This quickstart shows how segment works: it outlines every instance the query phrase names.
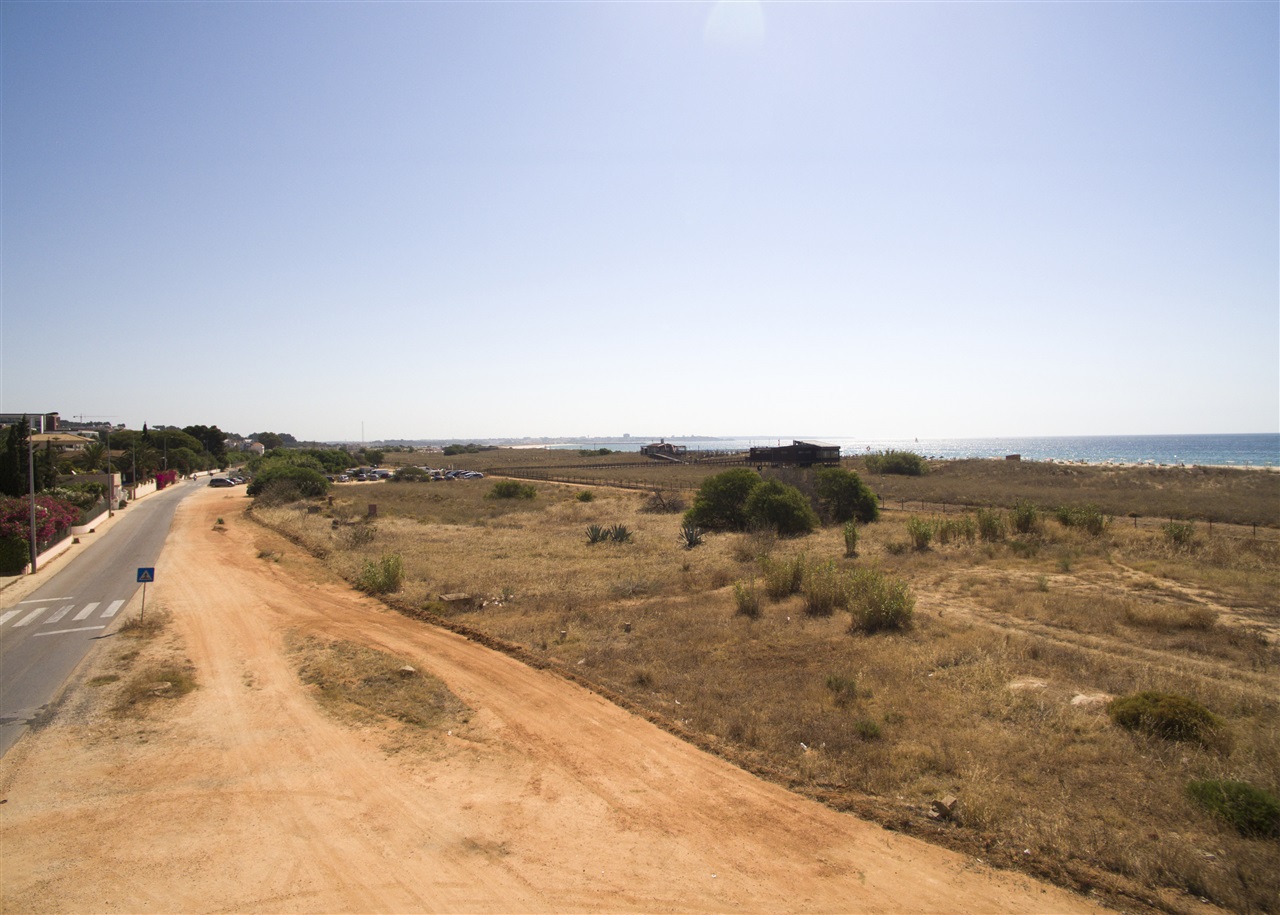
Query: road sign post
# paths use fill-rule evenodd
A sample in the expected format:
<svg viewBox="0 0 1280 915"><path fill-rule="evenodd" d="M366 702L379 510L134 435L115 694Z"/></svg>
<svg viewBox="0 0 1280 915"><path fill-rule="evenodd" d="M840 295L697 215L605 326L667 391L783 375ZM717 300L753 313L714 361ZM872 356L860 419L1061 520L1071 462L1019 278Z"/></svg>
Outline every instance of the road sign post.
<svg viewBox="0 0 1280 915"><path fill-rule="evenodd" d="M137 581L142 583L143 588L142 605L140 613L140 622L145 621L145 606L146 584L155 580L155 571L154 567L139 567L137 571Z"/></svg>

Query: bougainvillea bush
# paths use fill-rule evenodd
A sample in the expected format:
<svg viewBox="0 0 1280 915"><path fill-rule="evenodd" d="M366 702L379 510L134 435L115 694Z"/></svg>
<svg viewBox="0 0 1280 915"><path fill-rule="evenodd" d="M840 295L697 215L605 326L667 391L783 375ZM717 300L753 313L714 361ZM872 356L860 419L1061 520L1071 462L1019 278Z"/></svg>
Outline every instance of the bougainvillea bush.
<svg viewBox="0 0 1280 915"><path fill-rule="evenodd" d="M77 507L48 495L38 495L35 500L36 504L35 517L37 543L42 544L48 543L73 524L78 522L80 512ZM6 497L0 497L0 539L18 539L29 543L31 525L31 505L29 499Z"/></svg>

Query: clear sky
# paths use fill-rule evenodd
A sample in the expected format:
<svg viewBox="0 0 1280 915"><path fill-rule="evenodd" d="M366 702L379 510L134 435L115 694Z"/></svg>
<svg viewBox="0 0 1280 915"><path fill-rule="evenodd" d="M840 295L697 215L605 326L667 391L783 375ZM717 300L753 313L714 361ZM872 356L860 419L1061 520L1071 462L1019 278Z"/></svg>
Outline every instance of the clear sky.
<svg viewBox="0 0 1280 915"><path fill-rule="evenodd" d="M808 3L804 2L5 3L0 5L3 34L0 412L54 410L130 424L215 424L230 432L275 431L324 440L638 434L921 437L1240 432L1280 430L1280 4L1273 2Z"/></svg>

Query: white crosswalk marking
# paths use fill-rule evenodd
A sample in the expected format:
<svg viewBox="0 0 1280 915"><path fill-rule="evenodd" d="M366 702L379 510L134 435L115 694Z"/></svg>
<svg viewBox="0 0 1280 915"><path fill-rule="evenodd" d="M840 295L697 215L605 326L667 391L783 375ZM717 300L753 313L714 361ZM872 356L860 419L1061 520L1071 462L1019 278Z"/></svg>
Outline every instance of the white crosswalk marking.
<svg viewBox="0 0 1280 915"><path fill-rule="evenodd" d="M68 604L59 609L48 619L44 621L45 625L53 624L60 621L74 608L74 604Z"/></svg>
<svg viewBox="0 0 1280 915"><path fill-rule="evenodd" d="M99 606L99 602L90 602L73 618L73 621L81 621L87 618ZM2 624L3 620L0 620L0 624Z"/></svg>
<svg viewBox="0 0 1280 915"><path fill-rule="evenodd" d="M7 622L19 613L20 611L16 609L5 612L6 613L0 614L0 626Z"/></svg>
<svg viewBox="0 0 1280 915"><path fill-rule="evenodd" d="M102 614L104 618L110 618L114 616L124 604L125 600L114 600L108 607L106 611Z"/></svg>
<svg viewBox="0 0 1280 915"><path fill-rule="evenodd" d="M38 607L21 620L13 625L15 628L28 625L49 608L47 607Z"/></svg>

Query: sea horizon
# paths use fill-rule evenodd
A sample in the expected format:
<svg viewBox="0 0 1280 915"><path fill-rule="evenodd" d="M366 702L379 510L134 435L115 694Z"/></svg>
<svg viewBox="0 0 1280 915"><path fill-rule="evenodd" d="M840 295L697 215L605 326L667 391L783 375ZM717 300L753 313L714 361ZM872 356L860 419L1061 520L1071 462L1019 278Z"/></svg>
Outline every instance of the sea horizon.
<svg viewBox="0 0 1280 915"><path fill-rule="evenodd" d="M579 437L548 441L544 446L555 451L606 447L621 451L637 451L645 444L662 440L685 446L690 451L742 451L754 447L773 446L798 440L840 445L842 455L849 456L887 450L909 450L931 459L1001 458L1016 454L1024 460L1095 463L1280 467L1280 432L1260 433L1165 435L1029 436L954 438L874 438L851 436L668 436L664 437L624 436Z"/></svg>

